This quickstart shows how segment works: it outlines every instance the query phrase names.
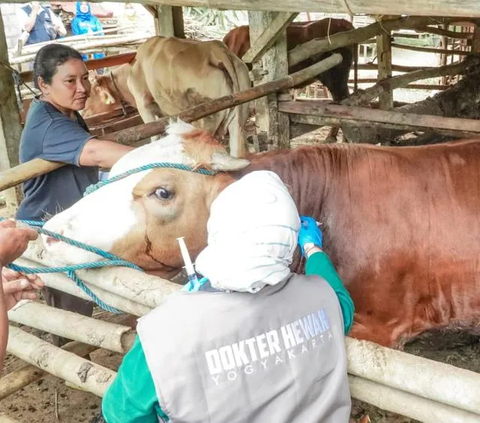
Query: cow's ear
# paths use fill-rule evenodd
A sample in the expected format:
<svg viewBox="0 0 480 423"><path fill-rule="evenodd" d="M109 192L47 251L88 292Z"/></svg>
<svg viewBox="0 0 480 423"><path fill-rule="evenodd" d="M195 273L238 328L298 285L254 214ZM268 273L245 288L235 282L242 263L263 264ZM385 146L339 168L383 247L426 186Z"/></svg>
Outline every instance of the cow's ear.
<svg viewBox="0 0 480 423"><path fill-rule="evenodd" d="M245 159L236 158L231 156L226 152L217 151L212 154L212 160L211 167L213 170L224 171L235 171L243 169L250 165L249 161Z"/></svg>
<svg viewBox="0 0 480 423"><path fill-rule="evenodd" d="M116 101L112 94L111 94L109 90L102 87L97 87L98 93L99 91L100 98L103 103L108 105L113 104L116 102Z"/></svg>

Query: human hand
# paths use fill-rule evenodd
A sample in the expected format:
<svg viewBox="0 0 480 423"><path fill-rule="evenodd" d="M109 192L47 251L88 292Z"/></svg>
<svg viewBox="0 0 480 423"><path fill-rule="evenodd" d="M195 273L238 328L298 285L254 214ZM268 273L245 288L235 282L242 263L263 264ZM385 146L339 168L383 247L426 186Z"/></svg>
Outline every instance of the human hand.
<svg viewBox="0 0 480 423"><path fill-rule="evenodd" d="M321 231L316 222L312 217L304 216L300 216L301 221L301 225L298 237L298 243L301 249L302 254L305 258L305 254L304 247L306 243L311 243L322 249L323 244L323 236Z"/></svg>
<svg viewBox="0 0 480 423"><path fill-rule="evenodd" d="M5 265L11 263L17 258L26 250L29 241L37 239L38 234L34 229L28 228L16 228L16 222L9 220L0 222L0 264Z"/></svg>
<svg viewBox="0 0 480 423"><path fill-rule="evenodd" d="M44 287L44 284L40 278L36 275L24 275L18 272L4 268L1 275L1 279L3 291L3 298L5 305L7 311L16 305L21 299L35 299L36 297L35 289L40 289Z"/></svg>

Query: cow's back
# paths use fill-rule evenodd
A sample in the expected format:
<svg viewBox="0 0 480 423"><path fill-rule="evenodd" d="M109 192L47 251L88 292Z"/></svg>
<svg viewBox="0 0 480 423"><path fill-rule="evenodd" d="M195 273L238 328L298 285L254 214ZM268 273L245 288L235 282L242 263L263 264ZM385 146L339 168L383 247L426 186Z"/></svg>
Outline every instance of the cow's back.
<svg viewBox="0 0 480 423"><path fill-rule="evenodd" d="M249 28L248 24L243 26L240 26L233 29L227 33L223 40L225 44L234 54L241 59L250 47L250 41Z"/></svg>
<svg viewBox="0 0 480 423"><path fill-rule="evenodd" d="M356 306L356 324L351 335L372 340L385 345L399 345L424 330L451 326L473 328L480 322L480 267L478 261L480 248L480 141L465 141L421 147L382 147L358 145L306 147L287 153L268 154L254 158L254 163L249 170L264 168L275 170L290 188L301 214L312 215L322 223L325 248L350 292Z"/></svg>
<svg viewBox="0 0 480 423"><path fill-rule="evenodd" d="M220 41L201 41L162 37L158 36L150 39L139 47L133 67L131 81L138 81L143 78L145 82L144 90L147 96L151 96L164 115L173 115L200 104L240 91L250 88L250 82L247 66ZM231 138L238 140L238 145L244 145L243 125L248 117L248 105L244 104L232 109L224 110L196 121L195 125L208 131L220 138L224 136L228 128Z"/></svg>

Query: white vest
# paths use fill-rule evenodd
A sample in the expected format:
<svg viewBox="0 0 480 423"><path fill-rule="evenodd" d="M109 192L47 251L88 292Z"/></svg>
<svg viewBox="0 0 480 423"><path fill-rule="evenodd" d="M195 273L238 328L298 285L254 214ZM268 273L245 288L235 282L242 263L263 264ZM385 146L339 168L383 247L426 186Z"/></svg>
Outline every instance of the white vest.
<svg viewBox="0 0 480 423"><path fill-rule="evenodd" d="M139 321L138 332L155 386L160 406L172 422L246 423L348 423L350 414L351 402L348 384L346 355L341 310L335 293L325 281L317 276L294 276L279 284L265 288L258 293L195 292L189 293L183 292L169 296L164 303Z"/></svg>

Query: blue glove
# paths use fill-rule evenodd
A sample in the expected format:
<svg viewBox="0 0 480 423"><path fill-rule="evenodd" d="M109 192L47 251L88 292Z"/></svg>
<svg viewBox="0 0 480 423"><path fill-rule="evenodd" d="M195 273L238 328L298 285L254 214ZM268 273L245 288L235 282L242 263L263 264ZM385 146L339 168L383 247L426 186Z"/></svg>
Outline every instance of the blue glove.
<svg viewBox="0 0 480 423"><path fill-rule="evenodd" d="M301 225L298 237L298 243L301 249L302 255L305 257L304 247L306 243L312 243L321 248L322 248L323 244L323 236L321 231L316 222L312 217L304 216L300 216L301 221Z"/></svg>

